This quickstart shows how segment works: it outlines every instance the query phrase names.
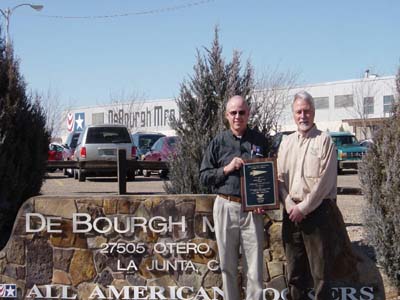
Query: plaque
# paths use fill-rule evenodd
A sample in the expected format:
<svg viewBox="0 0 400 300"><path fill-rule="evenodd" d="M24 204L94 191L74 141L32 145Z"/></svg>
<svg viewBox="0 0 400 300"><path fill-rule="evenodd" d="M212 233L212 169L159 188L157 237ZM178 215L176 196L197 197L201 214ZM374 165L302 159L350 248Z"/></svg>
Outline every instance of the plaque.
<svg viewBox="0 0 400 300"><path fill-rule="evenodd" d="M258 158L260 159L245 160L245 163L242 168L241 183L242 205L244 211L251 211L260 208L266 210L270 210L279 209L279 202L277 178L277 167L275 158Z"/></svg>

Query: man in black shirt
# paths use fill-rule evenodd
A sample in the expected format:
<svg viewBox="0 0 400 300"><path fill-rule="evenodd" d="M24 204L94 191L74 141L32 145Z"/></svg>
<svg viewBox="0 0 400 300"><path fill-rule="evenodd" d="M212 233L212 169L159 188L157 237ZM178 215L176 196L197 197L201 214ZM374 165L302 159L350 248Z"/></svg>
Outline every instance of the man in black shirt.
<svg viewBox="0 0 400 300"><path fill-rule="evenodd" d="M243 257L244 272L247 273L246 300L262 300L263 242L264 238L262 210L258 209L253 212L243 212L241 205L240 176L240 171L244 163L244 159L249 159L259 157L267 157L268 153L267 141L262 134L247 127L249 115L249 108L242 96L233 96L227 103L225 115L230 125L230 129L220 133L210 143L203 159L200 170L200 177L202 184L213 187L213 191L218 195L214 203L213 214L216 237L219 251L221 272L223 281L224 299L233 300L241 300L241 295L237 280L238 279L239 251L240 246Z"/></svg>

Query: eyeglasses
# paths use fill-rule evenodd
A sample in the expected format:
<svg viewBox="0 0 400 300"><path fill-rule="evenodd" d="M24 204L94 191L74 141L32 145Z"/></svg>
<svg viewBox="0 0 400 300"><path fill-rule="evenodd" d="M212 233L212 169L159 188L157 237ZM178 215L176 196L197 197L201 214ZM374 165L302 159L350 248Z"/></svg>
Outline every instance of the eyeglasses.
<svg viewBox="0 0 400 300"><path fill-rule="evenodd" d="M242 110L238 111L231 111L228 113L232 116L236 116L238 113L240 117L241 116L242 116L246 114L246 111L245 110Z"/></svg>

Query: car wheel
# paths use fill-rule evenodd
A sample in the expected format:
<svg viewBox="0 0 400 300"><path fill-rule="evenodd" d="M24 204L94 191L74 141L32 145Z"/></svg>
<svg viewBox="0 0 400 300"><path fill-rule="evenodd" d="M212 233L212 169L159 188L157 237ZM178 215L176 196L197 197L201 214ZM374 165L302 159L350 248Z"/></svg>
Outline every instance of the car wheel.
<svg viewBox="0 0 400 300"><path fill-rule="evenodd" d="M127 176L127 180L130 181L134 181L135 179L135 171L128 171Z"/></svg>
<svg viewBox="0 0 400 300"><path fill-rule="evenodd" d="M70 178L74 177L74 169L67 169L67 176Z"/></svg>
<svg viewBox="0 0 400 300"><path fill-rule="evenodd" d="M63 169L63 174L64 176L68 176L69 174L66 168Z"/></svg>
<svg viewBox="0 0 400 300"><path fill-rule="evenodd" d="M143 176L146 177L150 177L151 173L151 171L149 170L143 170Z"/></svg>
<svg viewBox="0 0 400 300"><path fill-rule="evenodd" d="M160 174L160 178L165 179L167 178L168 172L167 170L161 170Z"/></svg>
<svg viewBox="0 0 400 300"><path fill-rule="evenodd" d="M86 175L81 171L83 170L78 170L78 178L79 182L85 182L86 180Z"/></svg>
<svg viewBox="0 0 400 300"><path fill-rule="evenodd" d="M343 173L343 169L341 168L340 167L338 162L337 169L337 173L338 175L342 175Z"/></svg>

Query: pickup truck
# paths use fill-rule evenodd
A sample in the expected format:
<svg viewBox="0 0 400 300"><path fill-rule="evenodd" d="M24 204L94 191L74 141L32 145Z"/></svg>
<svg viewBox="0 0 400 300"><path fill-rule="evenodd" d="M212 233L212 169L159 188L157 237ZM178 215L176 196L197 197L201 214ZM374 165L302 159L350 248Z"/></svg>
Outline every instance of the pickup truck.
<svg viewBox="0 0 400 300"><path fill-rule="evenodd" d="M367 151L366 147L361 146L354 135L348 132L328 132L337 148L338 172L338 174L341 174L343 169L358 169L358 164L360 163L363 156Z"/></svg>

